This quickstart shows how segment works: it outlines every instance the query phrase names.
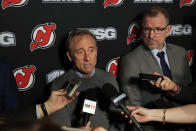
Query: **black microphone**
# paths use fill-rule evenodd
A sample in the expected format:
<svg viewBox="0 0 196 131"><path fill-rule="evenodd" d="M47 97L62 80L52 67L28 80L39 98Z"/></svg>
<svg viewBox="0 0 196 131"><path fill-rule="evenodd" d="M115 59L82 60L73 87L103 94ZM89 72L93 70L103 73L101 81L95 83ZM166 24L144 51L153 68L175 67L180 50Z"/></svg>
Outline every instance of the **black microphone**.
<svg viewBox="0 0 196 131"><path fill-rule="evenodd" d="M78 89L82 82L81 80L77 78L73 78L73 79L66 81L63 88L67 91L67 97L69 98L73 97L78 90Z"/></svg>
<svg viewBox="0 0 196 131"><path fill-rule="evenodd" d="M161 78L161 81L164 80L163 76L159 75L149 74L139 73L139 79L144 80L149 80L150 82L150 80L155 82L155 80L156 82L158 78Z"/></svg>
<svg viewBox="0 0 196 131"><path fill-rule="evenodd" d="M121 109L128 117L128 119L132 120L133 123L139 131L143 131L143 128L142 130L141 126L136 120L133 116L130 116L130 112L127 108L126 109L125 102L127 99L127 95L124 93L118 93L116 89L112 84L108 83L106 83L103 87L103 93L104 93L106 97L110 98L111 101L115 107Z"/></svg>
<svg viewBox="0 0 196 131"><path fill-rule="evenodd" d="M85 97L83 106L82 110L83 116L82 122L82 126L86 126L86 125L89 120L91 115L95 114L96 107L97 101L96 103L97 99L96 91L92 89L88 89L90 90L85 91Z"/></svg>

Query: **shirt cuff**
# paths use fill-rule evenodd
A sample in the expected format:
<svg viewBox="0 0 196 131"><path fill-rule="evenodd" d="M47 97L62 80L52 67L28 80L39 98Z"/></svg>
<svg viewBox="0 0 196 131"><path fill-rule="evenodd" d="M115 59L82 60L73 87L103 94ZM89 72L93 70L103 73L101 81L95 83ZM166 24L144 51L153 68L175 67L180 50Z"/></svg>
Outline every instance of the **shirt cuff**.
<svg viewBox="0 0 196 131"><path fill-rule="evenodd" d="M41 119L40 111L38 107L38 105L36 105L36 111L37 119Z"/></svg>
<svg viewBox="0 0 196 131"><path fill-rule="evenodd" d="M174 96L180 93L181 89L179 85L176 83L177 87L177 90L175 92L169 91L169 94L173 96Z"/></svg>

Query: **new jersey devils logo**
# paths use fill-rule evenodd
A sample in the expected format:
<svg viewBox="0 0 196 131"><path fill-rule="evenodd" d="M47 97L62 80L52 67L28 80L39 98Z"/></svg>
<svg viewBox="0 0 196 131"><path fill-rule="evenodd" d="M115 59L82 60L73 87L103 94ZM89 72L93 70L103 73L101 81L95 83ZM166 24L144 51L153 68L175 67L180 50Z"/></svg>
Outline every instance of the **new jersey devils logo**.
<svg viewBox="0 0 196 131"><path fill-rule="evenodd" d="M123 0L104 0L104 8L108 7L109 6L118 6L122 4L123 2Z"/></svg>
<svg viewBox="0 0 196 131"><path fill-rule="evenodd" d="M39 25L36 27L35 28L33 31L31 37L32 35L32 41L30 46L30 50L33 51L36 49L40 48L43 49L48 48L53 45L53 44L55 41L55 34L54 30L56 29L56 24L52 23L53 24L45 23L47 24Z"/></svg>
<svg viewBox="0 0 196 131"><path fill-rule="evenodd" d="M116 57L118 58L114 58L110 60L107 64L106 69L106 71L112 74L113 74L113 76L117 77L118 73L118 66L120 58L121 57Z"/></svg>
<svg viewBox="0 0 196 131"><path fill-rule="evenodd" d="M33 85L35 80L35 76L34 73L36 69L37 68L33 65L29 65L31 66L26 66L18 68L14 71L14 75L16 79L16 81L19 91L24 91L30 89Z"/></svg>
<svg viewBox="0 0 196 131"><path fill-rule="evenodd" d="M29 0L2 0L2 8L4 9L8 7L20 7L25 5L28 1Z"/></svg>
<svg viewBox="0 0 196 131"><path fill-rule="evenodd" d="M142 33L142 29L141 22L133 22L129 27L128 31L127 44L128 45L133 42L135 42L141 39Z"/></svg>
<svg viewBox="0 0 196 131"><path fill-rule="evenodd" d="M184 6L190 6L194 4L195 0L180 0L180 8L182 8Z"/></svg>
<svg viewBox="0 0 196 131"><path fill-rule="evenodd" d="M189 50L186 52L188 61L189 62L189 66L191 66L193 63L193 59L195 52L194 50Z"/></svg>

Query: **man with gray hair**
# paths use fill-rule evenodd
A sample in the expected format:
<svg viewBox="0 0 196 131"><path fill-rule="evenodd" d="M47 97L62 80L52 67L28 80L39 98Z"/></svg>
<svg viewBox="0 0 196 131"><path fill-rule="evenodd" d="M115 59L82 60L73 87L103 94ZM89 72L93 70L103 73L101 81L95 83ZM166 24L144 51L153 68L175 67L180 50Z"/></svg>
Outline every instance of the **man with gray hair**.
<svg viewBox="0 0 196 131"><path fill-rule="evenodd" d="M76 99L76 100L71 103L64 108L58 111L51 115L52 118L56 120L59 124L72 127L77 127L86 126L82 124L84 118L83 114L81 110L83 106L84 99L88 97L88 95L94 96L96 100L92 100L97 102L95 114L91 115L89 119L90 123L90 127L94 128L100 126L110 130L114 130L116 129L110 129L111 124L108 106L109 108L109 100L103 96L102 92L102 88L105 84L109 83L115 87L118 91L118 85L116 80L111 74L100 69L95 67L97 62L97 53L98 49L95 37L87 30L79 29L75 29L70 32L66 43L67 51L66 53L68 58L73 64L73 68L53 82L52 86L52 90L57 90L63 87L65 82L74 78L81 79L82 83L79 88L80 95Z"/></svg>

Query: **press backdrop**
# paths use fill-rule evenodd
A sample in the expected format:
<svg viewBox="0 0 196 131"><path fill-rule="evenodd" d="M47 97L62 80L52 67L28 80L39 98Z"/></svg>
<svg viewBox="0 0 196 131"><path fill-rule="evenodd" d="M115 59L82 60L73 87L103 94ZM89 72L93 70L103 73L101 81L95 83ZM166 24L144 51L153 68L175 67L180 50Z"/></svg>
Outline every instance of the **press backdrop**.
<svg viewBox="0 0 196 131"><path fill-rule="evenodd" d="M98 41L98 61L97 66L105 70L111 72L115 77L118 71L118 62L121 56L135 47L139 42L141 37L140 16L141 12L146 8L156 5L166 8L170 14L170 23L172 26L172 30L167 40L167 41L186 48L189 60L191 65L196 42L196 7L195 0L41 0L1 0L0 15L0 57L6 60L11 66L17 82L20 95L20 100L23 105L27 105L39 103L47 99L50 83L59 76L66 72L70 65L66 57L64 45L68 32L75 28L82 28L89 29L96 37Z"/></svg>

